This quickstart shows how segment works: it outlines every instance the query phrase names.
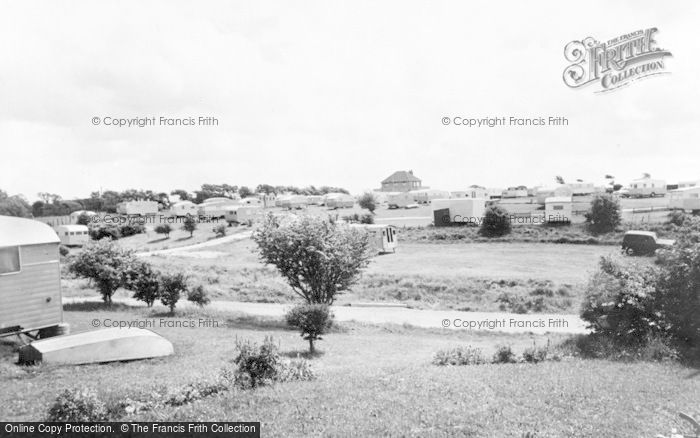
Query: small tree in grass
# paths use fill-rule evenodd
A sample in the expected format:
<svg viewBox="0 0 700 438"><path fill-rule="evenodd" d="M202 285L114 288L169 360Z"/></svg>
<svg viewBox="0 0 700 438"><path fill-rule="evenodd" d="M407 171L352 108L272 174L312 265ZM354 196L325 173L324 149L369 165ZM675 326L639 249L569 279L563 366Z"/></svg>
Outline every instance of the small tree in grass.
<svg viewBox="0 0 700 438"><path fill-rule="evenodd" d="M172 227L168 224L160 224L155 227L155 232L159 234L164 234L166 239L169 238L169 235L172 230Z"/></svg>
<svg viewBox="0 0 700 438"><path fill-rule="evenodd" d="M281 275L287 280L293 291L309 303L333 304L337 294L347 289L357 281L361 272L370 263L370 237L368 233L317 217L307 216L289 219L283 223L276 217L268 215L261 226L253 233L253 239L257 244L261 258L264 262L276 266Z"/></svg>
<svg viewBox="0 0 700 438"><path fill-rule="evenodd" d="M91 279L102 296L105 303L111 306L113 294L121 287L130 287L133 281L138 275L138 269L142 262L138 259L132 251L124 249L108 239L103 239L97 242L90 244L74 258L69 266L69 270L80 277Z"/></svg>
<svg viewBox="0 0 700 438"><path fill-rule="evenodd" d="M183 223L183 230L187 231L190 233L190 237L194 236L193 235L194 230L195 231L197 227L197 223L194 217L188 214Z"/></svg>
<svg viewBox="0 0 700 438"><path fill-rule="evenodd" d="M188 291L187 300L195 304L201 308L209 304L210 300L206 291L202 285L198 285Z"/></svg>
<svg viewBox="0 0 700 438"><path fill-rule="evenodd" d="M134 292L133 298L146 303L148 307L152 307L155 301L160 298L161 290L161 284L160 273L154 269L152 267L149 263L143 262L137 268L137 277L132 281L131 288Z"/></svg>
<svg viewBox="0 0 700 438"><path fill-rule="evenodd" d="M596 234L601 234L611 232L621 223L620 206L618 201L611 194L599 194L592 200L590 209L585 215L586 221L590 230Z"/></svg>
<svg viewBox="0 0 700 438"><path fill-rule="evenodd" d="M377 203L376 199L372 193L366 192L360 198L358 203L360 207L366 209L370 211L373 215L377 206Z"/></svg>
<svg viewBox="0 0 700 438"><path fill-rule="evenodd" d="M227 226L224 224L218 224L213 227L212 230L215 234L218 237L222 237L226 236L227 230Z"/></svg>
<svg viewBox="0 0 700 438"><path fill-rule="evenodd" d="M170 309L170 313L173 314L177 303L182 296L188 292L187 279L185 275L181 273L176 273L174 274L162 274L160 287L161 289L161 302Z"/></svg>
<svg viewBox="0 0 700 438"><path fill-rule="evenodd" d="M333 315L328 305L324 304L303 304L293 307L286 315L286 321L289 326L299 329L303 338L309 341L309 352L313 355L315 352L314 341L322 339L321 335L325 334L332 325L333 319Z"/></svg>
<svg viewBox="0 0 700 438"><path fill-rule="evenodd" d="M497 206L492 206L487 208L479 231L480 235L487 237L498 237L506 235L511 232L511 226L509 213L503 207Z"/></svg>

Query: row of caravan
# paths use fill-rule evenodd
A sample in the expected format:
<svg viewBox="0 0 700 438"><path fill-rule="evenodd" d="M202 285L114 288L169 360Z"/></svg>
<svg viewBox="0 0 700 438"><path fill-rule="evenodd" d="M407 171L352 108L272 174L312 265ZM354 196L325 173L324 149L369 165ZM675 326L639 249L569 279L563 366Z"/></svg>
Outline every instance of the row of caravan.
<svg viewBox="0 0 700 438"><path fill-rule="evenodd" d="M486 213L487 200L483 198L449 198L447 199L434 199L431 203L434 223L435 227L455 225L471 225L480 226ZM536 215L535 220L521 221L521 223L549 223L553 222L560 223L570 223L573 216L573 204L571 196L553 196L545 199L544 209L534 213L526 213L529 219ZM517 223L519 218L524 215L513 212L508 220ZM503 206L508 212L508 204Z"/></svg>
<svg viewBox="0 0 700 438"><path fill-rule="evenodd" d="M303 209L310 205L325 206L332 209L343 208L352 208L355 204L355 198L349 194L339 193L331 193L324 195L313 195L309 196L303 195L285 195L278 197L275 201L275 206L277 207L291 209Z"/></svg>

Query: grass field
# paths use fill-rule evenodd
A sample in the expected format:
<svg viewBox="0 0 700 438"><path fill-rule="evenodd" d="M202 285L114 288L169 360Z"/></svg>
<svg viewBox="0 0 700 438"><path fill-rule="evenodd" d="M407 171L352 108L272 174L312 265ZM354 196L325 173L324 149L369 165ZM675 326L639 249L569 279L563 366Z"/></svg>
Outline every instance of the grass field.
<svg viewBox="0 0 700 438"><path fill-rule="evenodd" d="M234 390L179 407L167 407L127 416L118 406L127 398L138 400L173 391L186 384L216 375L234 356L235 338L259 341L271 334L285 355L294 357L307 347L295 332L284 330L279 322L204 311L178 315L175 319L210 317L227 325L216 328L164 328L155 330L174 343L176 355L152 360L78 366L17 366L15 344L0 340L0 405L4 408L0 414L2 421L41 420L53 399L63 388L91 387L111 406L113 418L131 421L152 420L262 421L264 436L441 436L520 437L528 431L539 437L654 436L659 433L668 434L673 427L683 427L676 412L700 413L700 377L689 378L693 370L671 363L623 363L572 358L537 364L485 365L441 368L430 363L436 350L467 344L481 348L488 357L498 345L510 345L517 353L534 343L545 345L549 339L524 335L473 334L468 332L429 330L390 326L342 325L318 344L324 354L311 360L319 376L316 381L283 383L255 390ZM64 313L74 332L89 330L93 318L130 320L148 318L160 319L163 308L143 309L98 310L92 305L78 305ZM562 340L550 337L552 344Z"/></svg>

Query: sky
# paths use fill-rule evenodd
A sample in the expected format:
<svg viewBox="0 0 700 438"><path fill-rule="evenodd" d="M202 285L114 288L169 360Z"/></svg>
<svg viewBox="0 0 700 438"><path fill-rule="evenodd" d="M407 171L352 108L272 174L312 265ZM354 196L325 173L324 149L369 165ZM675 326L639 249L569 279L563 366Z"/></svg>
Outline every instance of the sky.
<svg viewBox="0 0 700 438"><path fill-rule="evenodd" d="M646 173L671 182L700 179L700 104L700 41L696 32L700 14L698 2L591 1L573 6L554 1L459 2L455 1L178 1L143 2L71 1L4 2L0 19L0 155L0 189L35 200L37 192L52 192L69 199L108 189L194 190L204 183L342 186L355 193L380 187L380 181L395 171L412 169L427 187L458 191L474 183L489 187L552 184L556 175L599 183L609 173L623 184ZM664 60L668 74L647 78L610 93L595 93L589 88L569 89L562 80L565 44L591 36L601 41L656 26L656 43L674 55ZM484 127L444 126L441 119L504 117L528 118L566 116L569 126ZM117 127L105 120L143 117L192 118L215 117L219 126L171 126Z"/></svg>

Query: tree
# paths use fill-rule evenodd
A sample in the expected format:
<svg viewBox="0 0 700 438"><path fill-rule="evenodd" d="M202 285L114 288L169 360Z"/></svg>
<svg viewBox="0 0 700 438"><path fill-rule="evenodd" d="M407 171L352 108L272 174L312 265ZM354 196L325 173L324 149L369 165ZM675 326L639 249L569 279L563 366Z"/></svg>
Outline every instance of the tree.
<svg viewBox="0 0 700 438"><path fill-rule="evenodd" d="M286 315L286 321L289 326L300 329L302 338L309 341L309 352L313 355L315 352L314 341L322 339L322 335L326 333L331 327L333 322L333 315L328 305L324 304L303 304L293 307Z"/></svg>
<svg viewBox="0 0 700 438"><path fill-rule="evenodd" d="M242 198L244 198L252 196L254 194L252 190L246 186L241 186L238 191L239 196Z"/></svg>
<svg viewBox="0 0 700 438"><path fill-rule="evenodd" d="M155 232L159 234L164 234L166 239L169 238L169 235L172 230L172 227L168 224L158 224L154 229Z"/></svg>
<svg viewBox="0 0 700 438"><path fill-rule="evenodd" d="M194 217L193 216L188 214L183 223L183 230L187 231L190 233L190 237L194 236L193 235L194 230L195 231L197 227L197 223Z"/></svg>
<svg viewBox="0 0 700 438"><path fill-rule="evenodd" d="M76 224L81 225L85 225L85 226L89 225L91 221L91 217L83 211L78 217L76 221Z"/></svg>
<svg viewBox="0 0 700 438"><path fill-rule="evenodd" d="M31 207L24 197L20 195L9 196L4 192L0 190L0 215L20 217L23 217L27 218L32 216L31 211Z"/></svg>
<svg viewBox="0 0 700 438"><path fill-rule="evenodd" d="M182 189L178 189L171 191L170 195L177 195L181 201L186 201L191 199L190 194L186 191Z"/></svg>
<svg viewBox="0 0 700 438"><path fill-rule="evenodd" d="M338 294L347 289L357 281L362 271L370 263L370 238L369 233L316 217L305 216L289 218L283 223L280 218L268 215L261 226L253 233L253 239L256 243L262 260L275 266L283 277L287 280L293 291L310 304L318 303L332 304Z"/></svg>
<svg viewBox="0 0 700 438"><path fill-rule="evenodd" d="M188 290L187 277L182 273L177 273L173 274L161 274L160 288L161 292L160 296L162 304L166 306L170 309L170 313L173 314L177 303L182 295L186 294Z"/></svg>
<svg viewBox="0 0 700 438"><path fill-rule="evenodd" d="M148 307L152 307L153 303L161 296L161 284L160 273L151 267L150 263L142 262L136 267L136 278L132 281L131 288L134 292L133 298L146 303Z"/></svg>
<svg viewBox="0 0 700 438"><path fill-rule="evenodd" d="M369 210L373 215L377 205L376 199L372 193L366 192L360 198L358 203L360 207Z"/></svg>
<svg viewBox="0 0 700 438"><path fill-rule="evenodd" d="M90 279L94 282L105 303L111 306L113 294L121 287L130 288L137 277L142 262L138 259L132 251L124 249L106 238L85 247L83 251L77 254L69 266L69 270L78 276Z"/></svg>
<svg viewBox="0 0 700 438"><path fill-rule="evenodd" d="M621 223L620 206L616 198L609 194L600 194L595 196L591 203L589 211L584 215L589 228L593 233L598 234L606 233L614 231L617 226Z"/></svg>
<svg viewBox="0 0 700 438"><path fill-rule="evenodd" d="M479 232L480 235L487 237L498 237L506 235L511 232L511 225L509 213L501 206L494 205L486 209L482 223Z"/></svg>

